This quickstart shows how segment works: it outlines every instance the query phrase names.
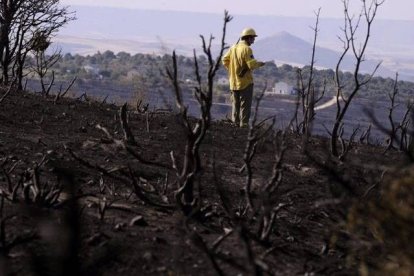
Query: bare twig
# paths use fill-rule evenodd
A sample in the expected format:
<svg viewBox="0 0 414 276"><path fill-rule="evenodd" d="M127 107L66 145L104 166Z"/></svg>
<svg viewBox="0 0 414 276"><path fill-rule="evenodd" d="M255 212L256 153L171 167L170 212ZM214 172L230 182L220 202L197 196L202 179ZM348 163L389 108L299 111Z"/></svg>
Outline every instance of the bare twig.
<svg viewBox="0 0 414 276"><path fill-rule="evenodd" d="M124 139L127 144L133 145L137 145L137 143L135 140L135 138L129 126L127 116L127 103L126 103L121 107L120 112L120 116L121 124L124 134Z"/></svg>
<svg viewBox="0 0 414 276"><path fill-rule="evenodd" d="M65 91L62 92L62 86L61 84L60 90L56 95L54 100L54 104L56 104L59 99L64 97L74 84L77 78L78 77L74 77L68 86L65 90Z"/></svg>
<svg viewBox="0 0 414 276"><path fill-rule="evenodd" d="M312 28L314 32L314 36L313 43L311 60L309 68L308 77L305 85L303 73L301 69L298 69L297 73L298 77L298 98L301 101L303 121L299 123L297 120L298 119L297 114L295 116L297 131L300 131L304 136L305 143L311 134L312 130L313 121L316 114L315 111L315 106L323 97L325 92L326 86L326 81L319 96L317 96L317 90L314 83L314 67L316 62L315 58L316 46L317 38L319 30L318 28L319 24L320 8L316 13L316 20L315 27ZM296 111L298 111L298 105Z"/></svg>
<svg viewBox="0 0 414 276"><path fill-rule="evenodd" d="M17 78L14 78L12 82L10 84L7 90L4 95L0 98L0 105L8 95L12 92L17 80Z"/></svg>
<svg viewBox="0 0 414 276"><path fill-rule="evenodd" d="M258 142L266 137L271 131L275 123L275 117L272 117L272 122L268 126L264 126L263 122L256 126L257 116L258 118L258 112L261 100L264 96L265 88L260 95L256 98L256 102L255 111L250 128L249 129L246 146L245 148L243 157L244 165L240 170L241 172L246 168L246 181L245 185L246 199L248 205L251 211L256 212L252 200L252 195L251 186L253 178L253 175L251 167L251 163L255 155Z"/></svg>

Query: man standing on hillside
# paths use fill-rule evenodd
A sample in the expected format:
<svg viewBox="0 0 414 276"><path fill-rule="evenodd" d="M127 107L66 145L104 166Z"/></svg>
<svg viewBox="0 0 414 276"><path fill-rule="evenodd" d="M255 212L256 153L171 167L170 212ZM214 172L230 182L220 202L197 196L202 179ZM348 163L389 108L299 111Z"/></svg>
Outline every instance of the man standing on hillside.
<svg viewBox="0 0 414 276"><path fill-rule="evenodd" d="M250 47L254 42L257 36L255 30L251 28L247 28L243 30L239 41L229 49L227 53L222 57L222 62L224 66L228 71L232 103L232 119L233 123L241 127L248 127L249 123L253 93L253 78L252 71L264 65L264 62L260 62L255 59L251 48Z"/></svg>

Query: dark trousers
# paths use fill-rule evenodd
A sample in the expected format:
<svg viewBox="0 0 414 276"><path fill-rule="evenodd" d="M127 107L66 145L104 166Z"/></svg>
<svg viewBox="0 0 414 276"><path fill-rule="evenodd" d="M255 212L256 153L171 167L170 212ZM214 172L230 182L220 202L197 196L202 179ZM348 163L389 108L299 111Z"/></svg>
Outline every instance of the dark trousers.
<svg viewBox="0 0 414 276"><path fill-rule="evenodd" d="M246 127L249 125L249 121L251 112L251 108L253 93L253 83L244 89L240 90L235 90L231 91L232 107L232 121L241 127Z"/></svg>

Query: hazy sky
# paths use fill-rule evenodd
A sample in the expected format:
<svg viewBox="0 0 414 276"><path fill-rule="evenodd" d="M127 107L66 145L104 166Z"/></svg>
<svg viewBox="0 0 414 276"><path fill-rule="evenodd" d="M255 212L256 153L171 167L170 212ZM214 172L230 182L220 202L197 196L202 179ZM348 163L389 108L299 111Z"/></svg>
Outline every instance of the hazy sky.
<svg viewBox="0 0 414 276"><path fill-rule="evenodd" d="M314 11L321 8L321 17L343 17L343 13L342 9L343 5L341 0L62 0L61 2L65 5L111 6L112 7L122 7L142 9L193 11L203 12L222 13L226 8L232 14L250 14L271 15L294 16L301 16L314 17ZM387 19L395 19L414 20L414 0L385 0L385 2L378 12L378 18ZM360 7L362 0L350 0L351 7Z"/></svg>

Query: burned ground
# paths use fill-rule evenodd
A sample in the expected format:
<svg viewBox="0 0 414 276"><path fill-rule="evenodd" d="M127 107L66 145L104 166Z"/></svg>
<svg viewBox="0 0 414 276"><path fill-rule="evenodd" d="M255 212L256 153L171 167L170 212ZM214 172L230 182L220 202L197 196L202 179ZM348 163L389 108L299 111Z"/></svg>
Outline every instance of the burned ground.
<svg viewBox="0 0 414 276"><path fill-rule="evenodd" d="M276 216L268 239L262 240L255 238L258 217L244 221L246 173L241 171L248 130L236 128L226 121L217 121L212 124L201 146L202 172L197 178L196 193L201 211L185 215L175 205L174 192L177 188L175 171L171 167L172 152L182 167L182 155L186 137L178 116L167 112L129 112L129 121L136 143L131 149L144 160L139 160L117 143L123 139L123 129L120 123L118 106L70 99L61 99L55 103L53 98L44 98L30 93L12 92L0 105L0 184L2 195L0 250L2 275L215 275L221 272L226 275L252 275L262 273L272 275L356 275L364 258L352 249L357 247L345 227L351 206L377 194L384 171L391 174L407 162L403 154L392 151L383 154L384 148L367 145L354 145L344 163L328 157L328 140L318 137L311 138L305 150L300 136L288 133L285 139L287 147L282 164L283 176L272 204L281 206ZM260 186L270 179L275 158L278 148L272 135L260 142L252 162L253 182L253 201L260 202Z"/></svg>

